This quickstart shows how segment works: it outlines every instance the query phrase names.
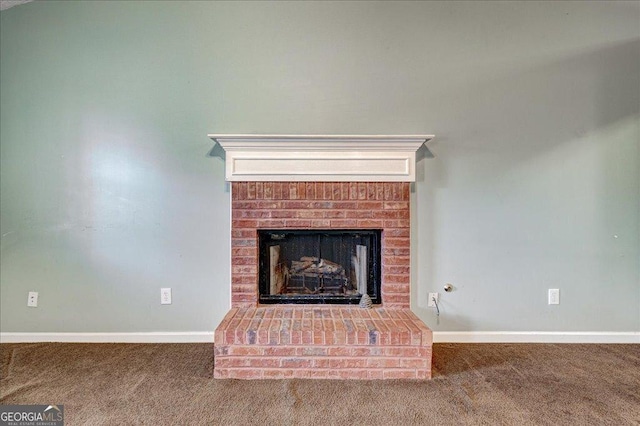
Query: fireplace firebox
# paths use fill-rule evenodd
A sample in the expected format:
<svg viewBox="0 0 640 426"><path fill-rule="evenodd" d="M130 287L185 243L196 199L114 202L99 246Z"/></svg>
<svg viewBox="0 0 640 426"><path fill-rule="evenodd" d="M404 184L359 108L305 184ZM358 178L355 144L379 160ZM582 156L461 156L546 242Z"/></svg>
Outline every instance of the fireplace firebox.
<svg viewBox="0 0 640 426"><path fill-rule="evenodd" d="M277 230L258 230L259 250L259 302L265 304L358 304L364 292L370 296L374 304L381 304L380 258L381 230L370 229L362 230Z"/></svg>

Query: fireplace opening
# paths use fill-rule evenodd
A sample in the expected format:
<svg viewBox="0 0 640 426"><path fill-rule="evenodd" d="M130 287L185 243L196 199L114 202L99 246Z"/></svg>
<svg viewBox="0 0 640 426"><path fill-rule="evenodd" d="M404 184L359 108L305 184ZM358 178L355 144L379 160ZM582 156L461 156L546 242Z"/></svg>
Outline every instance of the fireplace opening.
<svg viewBox="0 0 640 426"><path fill-rule="evenodd" d="M381 250L380 246L381 230L259 230L259 302L266 304L288 303L311 304L358 304L365 291L376 305L381 303L381 278L380 268Z"/></svg>

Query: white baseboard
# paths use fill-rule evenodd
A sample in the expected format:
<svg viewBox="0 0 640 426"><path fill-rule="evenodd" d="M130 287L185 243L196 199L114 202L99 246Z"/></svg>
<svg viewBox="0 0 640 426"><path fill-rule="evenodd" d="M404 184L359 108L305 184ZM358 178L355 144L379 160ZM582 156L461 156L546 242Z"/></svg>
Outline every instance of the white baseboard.
<svg viewBox="0 0 640 426"><path fill-rule="evenodd" d="M640 332L489 332L433 331L433 343L579 343L622 344L640 344ZM0 334L0 343L66 342L71 343L214 343L214 332L150 332L128 333L36 333L5 332Z"/></svg>
<svg viewBox="0 0 640 426"><path fill-rule="evenodd" d="M4 332L0 334L0 343L19 343L52 342L87 343L213 343L214 336L214 332L144 332L122 333L28 333Z"/></svg>
<svg viewBox="0 0 640 426"><path fill-rule="evenodd" d="M483 332L479 331L471 332L454 331L450 332L444 331L433 331L433 343L589 343L612 344L640 344L640 332Z"/></svg>

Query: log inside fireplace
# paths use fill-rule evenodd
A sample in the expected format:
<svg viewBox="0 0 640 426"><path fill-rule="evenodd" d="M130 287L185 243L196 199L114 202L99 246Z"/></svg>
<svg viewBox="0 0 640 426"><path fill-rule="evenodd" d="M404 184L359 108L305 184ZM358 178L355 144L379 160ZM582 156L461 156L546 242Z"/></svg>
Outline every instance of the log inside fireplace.
<svg viewBox="0 0 640 426"><path fill-rule="evenodd" d="M380 268L381 250L380 246L381 230L259 230L259 302L265 304L358 304L363 294L367 293L375 304L381 304L381 277Z"/></svg>

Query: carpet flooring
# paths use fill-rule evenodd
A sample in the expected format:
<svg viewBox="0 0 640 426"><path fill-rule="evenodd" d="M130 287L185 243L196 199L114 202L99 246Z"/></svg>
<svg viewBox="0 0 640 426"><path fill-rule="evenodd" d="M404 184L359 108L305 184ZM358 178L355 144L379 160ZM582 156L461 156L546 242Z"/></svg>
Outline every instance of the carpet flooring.
<svg viewBox="0 0 640 426"><path fill-rule="evenodd" d="M640 425L640 345L472 344L434 344L434 378L429 381L260 380L256 381L216 380L212 378L213 344L91 344L39 343L39 344L0 344L0 404L63 404L66 425L119 425L138 424L163 425L509 425Z"/></svg>

